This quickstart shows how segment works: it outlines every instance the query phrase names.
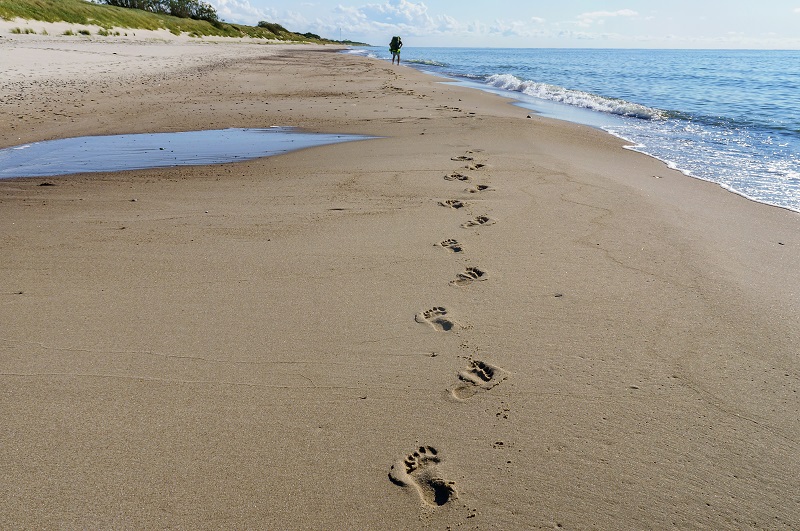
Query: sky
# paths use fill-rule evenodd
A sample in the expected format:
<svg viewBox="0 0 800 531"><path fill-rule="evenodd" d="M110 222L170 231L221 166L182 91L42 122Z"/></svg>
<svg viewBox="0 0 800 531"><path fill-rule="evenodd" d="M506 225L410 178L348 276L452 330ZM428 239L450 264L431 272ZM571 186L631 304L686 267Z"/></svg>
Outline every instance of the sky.
<svg viewBox="0 0 800 531"><path fill-rule="evenodd" d="M302 33L311 32L330 39L347 39L377 45L387 45L392 35L401 35L405 46L425 47L452 46L456 47L662 48L800 49L800 0L468 0L207 0L225 22L254 25L260 21L277 22L292 31Z"/></svg>

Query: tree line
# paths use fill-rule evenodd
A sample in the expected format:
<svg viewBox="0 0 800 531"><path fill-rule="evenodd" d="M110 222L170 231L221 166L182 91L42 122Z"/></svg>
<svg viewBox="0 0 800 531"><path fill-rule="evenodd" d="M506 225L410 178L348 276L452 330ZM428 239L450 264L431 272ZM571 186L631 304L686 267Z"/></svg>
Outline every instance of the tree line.
<svg viewBox="0 0 800 531"><path fill-rule="evenodd" d="M99 3L125 8L129 8L170 15L182 18L189 18L199 20L205 20L211 22L218 22L218 16L216 11L210 4L197 0L100 0Z"/></svg>

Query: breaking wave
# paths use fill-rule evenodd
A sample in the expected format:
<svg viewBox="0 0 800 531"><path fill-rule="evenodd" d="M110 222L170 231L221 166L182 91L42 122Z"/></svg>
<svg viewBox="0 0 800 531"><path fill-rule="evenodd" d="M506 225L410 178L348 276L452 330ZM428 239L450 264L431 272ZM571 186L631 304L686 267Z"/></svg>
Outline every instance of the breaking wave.
<svg viewBox="0 0 800 531"><path fill-rule="evenodd" d="M404 62L407 63L425 66L442 67L446 67L447 64L432 60L410 59L404 59Z"/></svg>
<svg viewBox="0 0 800 531"><path fill-rule="evenodd" d="M496 88L523 93L533 97L612 114L650 120L662 120L667 118L667 113L661 110L648 107L620 99L610 98L582 91L569 89L563 87L521 79L509 74L495 74L484 79L487 84Z"/></svg>

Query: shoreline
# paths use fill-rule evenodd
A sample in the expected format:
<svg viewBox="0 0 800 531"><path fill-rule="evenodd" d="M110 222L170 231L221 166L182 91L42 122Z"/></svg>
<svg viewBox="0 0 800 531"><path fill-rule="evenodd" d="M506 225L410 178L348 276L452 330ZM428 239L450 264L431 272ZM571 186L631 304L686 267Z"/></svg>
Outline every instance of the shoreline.
<svg viewBox="0 0 800 531"><path fill-rule="evenodd" d="M563 121L599 130L624 142L623 148L649 157L663 164L671 170L677 171L690 178L717 185L726 191L755 203L800 214L800 210L758 199L715 180L694 175L691 171L682 169L675 163L644 151L632 140L608 130L603 126L562 117L545 115L533 108L525 107L523 103L516 103L519 99L512 94L504 94L502 90L492 87L482 88L478 82L468 83L461 79L448 77L438 73L411 66L411 68L421 73L452 82L472 90L477 90L507 99L508 103L544 118ZM206 37L199 39L173 35L165 30L156 32L143 30L144 35L138 38L127 38L118 40L127 44L134 42L153 44L175 45L179 43L203 44L252 45L252 40ZM327 49L332 52L345 50L345 47L283 43L279 41L257 40L259 44L290 46L314 46ZM13 21L0 21L0 33L8 31L13 25ZM51 42L51 37L35 35L32 37L23 35L34 42L38 41ZM85 39L82 41L103 44L111 44L115 42L107 37L100 40ZM62 27L51 23L44 23L54 27ZM358 58L364 56L355 54ZM16 145L0 147L15 147Z"/></svg>
<svg viewBox="0 0 800 531"><path fill-rule="evenodd" d="M643 89L642 97L653 107L645 107L633 102L621 100L619 107L609 111L615 100L606 98L600 94L583 93L558 86L553 87L553 93L542 98L525 95L539 86L530 76L543 81L556 73L546 70L536 75L520 66L516 69L483 67L482 72L487 78L484 83L471 78L475 73L463 54L457 51L420 49L413 54L416 68L441 75L447 70L454 80L489 92L503 94L518 101L519 105L551 118L556 118L600 128L630 143L637 150L657 158L693 177L713 182L753 200L800 212L791 168L792 142L788 139L773 150L747 146L747 138L752 137L754 144L770 145L774 136L780 136L780 127L774 131L764 124L749 126L724 113L737 112L724 104L714 113L732 122L725 126L708 124L701 113L688 121L678 117L667 118L668 113L657 108L670 106L668 102L655 100L649 90ZM523 65L528 55L522 50L508 50L498 56L499 63L514 64L514 58ZM612 75L594 81L613 93L618 82L624 92L626 80L614 81L617 77ZM634 52L631 58L625 50L615 54L621 59L633 59L632 67L657 70L659 66L645 67L635 62L642 59ZM490 50L475 50L477 63L484 63L483 57L493 57ZM698 127L697 132L682 139L679 132L685 128ZM690 79L685 79L686 95L698 89ZM575 97L581 101L573 105L560 103L561 99ZM591 62L595 55L590 51L583 51L583 61ZM684 95L675 94L690 109L694 104ZM742 146L728 151L721 148L726 142ZM555 58L542 51L544 64L549 64ZM422 66L429 62L435 63L435 57L445 62L435 67ZM691 64L693 53L684 50L686 61ZM774 64L764 68L775 75ZM757 114L759 99L751 102ZM758 124L764 120L756 115L751 118ZM675 72L676 77L686 76L687 72ZM458 77L458 72L467 76L466 80ZM601 61L605 51L595 58ZM556 55L565 51L552 50ZM631 113L639 119L627 117ZM692 125L695 119L701 124ZM576 66L568 63L565 68ZM727 75L721 71L716 75Z"/></svg>
<svg viewBox="0 0 800 531"><path fill-rule="evenodd" d="M709 178L705 178L695 175L689 170L680 169L677 164L672 161L666 160L659 157L638 149L636 145L626 145L624 148L644 155L650 157L663 164L671 170L679 172L689 178L716 185L725 191L762 206L785 210L794 214L800 214L800 209L796 209L791 207L769 202L755 198L726 184L715 181ZM621 136L608 132L608 134L629 142L629 140Z"/></svg>
<svg viewBox="0 0 800 531"><path fill-rule="evenodd" d="M318 147L241 163L0 181L1 259L0 407L5 411L7 480L0 518L5 527L109 527L436 528L467 526L482 528L797 527L800 510L791 500L799 482L800 294L795 289L800 253L796 214L760 205L670 169L603 131L519 112L506 98L437 82L424 73L312 47L152 45L148 56L134 44L102 45L102 56L66 49L71 83L9 80L16 92L0 122L0 144L72 134L103 134L289 125L322 132L381 136L375 140ZM114 81L126 69L138 82Z"/></svg>

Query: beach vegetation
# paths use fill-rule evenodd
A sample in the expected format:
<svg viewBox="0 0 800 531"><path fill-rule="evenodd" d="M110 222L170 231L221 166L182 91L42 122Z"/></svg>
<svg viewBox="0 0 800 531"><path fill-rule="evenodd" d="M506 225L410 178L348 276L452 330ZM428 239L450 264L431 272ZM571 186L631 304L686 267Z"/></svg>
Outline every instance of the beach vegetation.
<svg viewBox="0 0 800 531"><path fill-rule="evenodd" d="M286 32L287 33L289 32L284 27L279 24L265 21L260 21L257 25L258 28L262 28L266 29L272 33L276 35Z"/></svg>
<svg viewBox="0 0 800 531"><path fill-rule="evenodd" d="M288 30L279 24L262 21L257 27L228 23L218 20L216 12L210 5L197 0L1 0L0 5L0 18L10 20L17 18L47 22L65 22L78 25L98 25L107 31L113 28L152 30L167 30L175 35L188 34L202 38L207 36L264 39L291 42L339 43L353 45L363 44L349 41L338 41L302 35ZM186 18L173 15L172 13L189 14ZM148 9L139 9L136 5L143 5ZM111 2L126 5L111 5Z"/></svg>
<svg viewBox="0 0 800 531"><path fill-rule="evenodd" d="M199 0L96 0L98 3L125 8L135 9L174 16L180 18L189 18L199 20L206 20L212 22L218 20L218 16L214 7L207 3Z"/></svg>

